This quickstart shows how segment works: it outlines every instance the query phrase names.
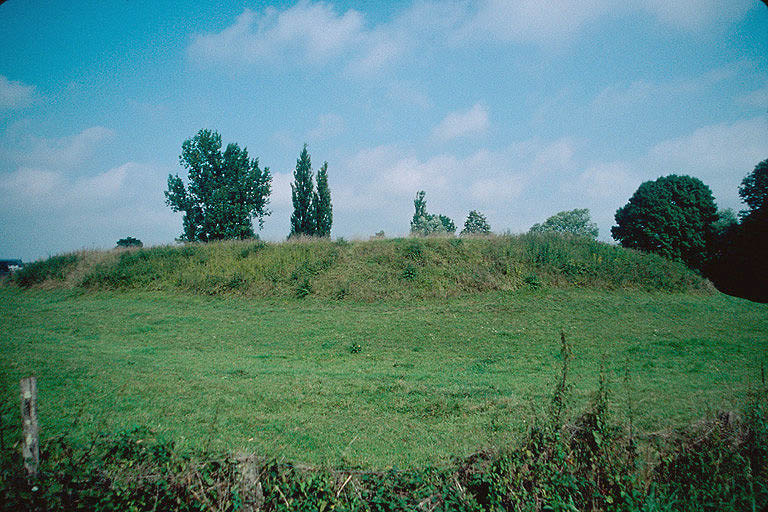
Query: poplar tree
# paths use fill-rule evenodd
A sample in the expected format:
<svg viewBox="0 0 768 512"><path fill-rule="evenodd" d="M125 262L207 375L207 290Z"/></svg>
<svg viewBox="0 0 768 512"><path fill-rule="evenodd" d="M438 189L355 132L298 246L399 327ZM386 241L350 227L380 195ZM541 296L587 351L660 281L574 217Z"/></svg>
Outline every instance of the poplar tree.
<svg viewBox="0 0 768 512"><path fill-rule="evenodd" d="M313 174L311 168L311 160L305 144L299 156L294 173L294 183L291 184L292 192L292 201L294 209L291 218L291 232L289 237L304 235L311 236L315 234L315 219L312 213L313 183Z"/></svg>
<svg viewBox="0 0 768 512"><path fill-rule="evenodd" d="M321 237L329 237L332 225L332 212L331 195L328 183L327 169L328 163L325 162L317 174L317 191L313 194L312 209L315 220L315 235Z"/></svg>

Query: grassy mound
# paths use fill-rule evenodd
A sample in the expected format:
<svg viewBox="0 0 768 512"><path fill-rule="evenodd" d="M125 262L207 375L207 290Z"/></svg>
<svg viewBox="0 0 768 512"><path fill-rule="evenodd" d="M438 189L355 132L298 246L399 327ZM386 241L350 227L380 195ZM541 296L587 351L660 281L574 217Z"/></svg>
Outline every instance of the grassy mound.
<svg viewBox="0 0 768 512"><path fill-rule="evenodd" d="M277 243L254 241L164 246L135 250L87 251L57 256L25 266L13 279L22 287L74 287L93 289L175 290L208 294L234 293L256 297L300 297L313 296L336 299L369 300L454 296L489 291L508 291L546 287L576 287L681 292L712 290L711 285L682 264L659 257L587 239L548 235L523 235L482 238L391 239L356 242L321 240L302 240Z"/></svg>

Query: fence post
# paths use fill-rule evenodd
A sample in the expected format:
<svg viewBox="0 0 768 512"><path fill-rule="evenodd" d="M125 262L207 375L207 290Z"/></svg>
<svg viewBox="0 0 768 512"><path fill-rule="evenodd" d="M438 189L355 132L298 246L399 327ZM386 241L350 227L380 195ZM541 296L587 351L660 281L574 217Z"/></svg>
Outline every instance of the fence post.
<svg viewBox="0 0 768 512"><path fill-rule="evenodd" d="M20 384L21 404L22 426L22 453L25 469L28 477L31 481L37 477L39 465L39 429L37 413L37 387L36 376L21 379Z"/></svg>

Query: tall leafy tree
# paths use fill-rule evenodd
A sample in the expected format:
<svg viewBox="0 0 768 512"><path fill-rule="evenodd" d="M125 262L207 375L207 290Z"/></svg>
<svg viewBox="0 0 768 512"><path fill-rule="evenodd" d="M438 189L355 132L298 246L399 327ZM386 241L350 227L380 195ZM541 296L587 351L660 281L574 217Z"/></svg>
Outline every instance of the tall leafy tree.
<svg viewBox="0 0 768 512"><path fill-rule="evenodd" d="M743 202L748 206L747 210L740 212L741 222L737 224L731 213L726 220L725 229L720 229L719 235L716 239L717 243L711 263L707 269L707 275L721 291L759 301L768 302L768 160L764 160L756 165L753 171L744 178L739 189L739 194Z"/></svg>
<svg viewBox="0 0 768 512"><path fill-rule="evenodd" d="M180 239L186 241L206 241L226 239L246 239L254 236L253 219L257 218L262 228L264 216L269 215L268 205L272 178L268 168L260 169L257 158L250 159L246 148L241 148L235 143L229 143L222 154L222 141L219 132L201 129L193 138L184 141L179 159L181 166L188 172L188 185L177 175L168 175L168 189L165 193L167 205L177 212L183 212L183 232Z"/></svg>
<svg viewBox="0 0 768 512"><path fill-rule="evenodd" d="M330 188L329 189L327 171L328 163L324 162L317 174L317 189L313 196L312 205L312 209L315 221L315 235L321 237L330 237L333 218Z"/></svg>
<svg viewBox="0 0 768 512"><path fill-rule="evenodd" d="M617 210L615 217L616 225L611 228L612 236L624 246L657 253L668 258L682 261L694 268L701 268L706 261L713 230L713 224L718 218L716 205L711 190L698 179L688 176L671 175L642 183L626 205Z"/></svg>
<svg viewBox="0 0 768 512"><path fill-rule="evenodd" d="M310 155L305 144L299 156L294 173L294 181L291 185L292 191L292 200L294 210L291 217L291 232L289 236L295 236L304 235L311 236L315 234L316 220L312 210L312 202L314 186Z"/></svg>
<svg viewBox="0 0 768 512"><path fill-rule="evenodd" d="M414 214L410 224L411 230L411 234L416 235L426 236L443 233L454 233L456 229L455 225L449 217L442 215L429 214L426 209L425 191L419 191L414 201Z"/></svg>
<svg viewBox="0 0 768 512"><path fill-rule="evenodd" d="M599 233L598 226L591 219L589 209L576 209L568 211L562 211L550 217L542 224L534 224L530 229L531 233L554 232L565 233L578 236L584 236L596 239Z"/></svg>
<svg viewBox="0 0 768 512"><path fill-rule="evenodd" d="M483 234L490 234L490 227L484 215L477 211L474 210L469 212L468 216L464 224L464 228L461 232L462 235Z"/></svg>
<svg viewBox="0 0 768 512"><path fill-rule="evenodd" d="M764 216L768 216L768 158L756 165L753 171L743 179L739 188L739 194L743 202L747 204L749 209L741 213L743 217L756 216L760 215Z"/></svg>

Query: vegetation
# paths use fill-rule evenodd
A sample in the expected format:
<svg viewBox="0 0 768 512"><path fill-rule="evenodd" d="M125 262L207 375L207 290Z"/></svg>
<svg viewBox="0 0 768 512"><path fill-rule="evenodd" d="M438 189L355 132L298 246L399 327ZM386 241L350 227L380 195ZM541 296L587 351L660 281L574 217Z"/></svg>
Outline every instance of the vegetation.
<svg viewBox="0 0 768 512"><path fill-rule="evenodd" d="M755 300L768 302L768 205L768 160L759 163L752 172L745 177L738 192L748 209L740 213L741 223L737 222L733 214L715 224L715 246L704 273L715 282L720 289L726 292Z"/></svg>
<svg viewBox="0 0 768 512"><path fill-rule="evenodd" d="M627 204L616 212L616 225L611 230L612 236L625 247L654 252L668 258L681 261L693 268L701 269L706 262L712 239L712 225L717 219L717 208L710 189L698 179L688 176L669 175L653 181L644 182L633 195Z"/></svg>
<svg viewBox="0 0 768 512"><path fill-rule="evenodd" d="M495 237L398 239L351 242L323 240L270 243L255 241L145 248L127 252L81 252L28 265L14 276L21 286L68 287L95 289L175 290L208 294L237 294L259 297L293 298L297 295L363 301L387 299L458 296L491 291L508 291L544 287L586 287L594 289L635 289L639 290L712 293L712 288L706 281L683 265L652 254L638 252L584 238L565 237L550 233Z"/></svg>
<svg viewBox="0 0 768 512"><path fill-rule="evenodd" d="M328 183L327 169L328 163L325 161L317 175L317 190L313 196L313 213L315 220L315 227L314 236L323 237L330 237L333 217L332 214L332 206L330 189Z"/></svg>
<svg viewBox="0 0 768 512"><path fill-rule="evenodd" d="M456 227L453 221L448 217L444 215L429 214L426 209L425 191L419 191L414 201L414 205L415 211L410 226L410 230L412 235L428 236L438 234L450 234L455 233Z"/></svg>
<svg viewBox="0 0 768 512"><path fill-rule="evenodd" d="M289 237L306 236L329 237L332 225L332 208L330 190L328 184L327 168L328 162L324 163L318 173L317 180L317 191L314 190L314 184L311 166L311 159L305 143L298 159L294 173L294 181L291 185L292 189L292 200L294 209L291 218L291 231Z"/></svg>
<svg viewBox="0 0 768 512"><path fill-rule="evenodd" d="M133 247L143 247L143 243L138 238L130 237L123 238L117 241L116 247L120 248Z"/></svg>
<svg viewBox="0 0 768 512"><path fill-rule="evenodd" d="M487 221L485 216L476 210L469 211L469 213L464 225L464 228L461 233L463 235L487 235L491 233L491 228Z"/></svg>
<svg viewBox="0 0 768 512"><path fill-rule="evenodd" d="M572 342L575 357L569 371L572 398L567 407L584 408L603 365L612 382L622 382L628 369L638 405L633 409L635 427L643 432L682 425L717 409L735 409L765 360L768 306L724 296L573 289L525 289L443 299L394 299L369 303L313 299L316 289L306 298L260 299L136 291L83 293L78 290L20 290L13 287L0 288L4 310L0 335L2 378L16 401L18 377L38 375L43 431L52 436L70 431L81 440L98 431L115 432L134 424L145 425L175 439L180 446L250 451L297 462L382 468L435 464L518 439L533 418L546 412L551 379L559 362L557 339L562 328Z"/></svg>
<svg viewBox="0 0 768 512"><path fill-rule="evenodd" d="M182 145L180 164L187 170L189 183L187 187L178 175L168 177L168 189L165 193L167 205L177 212L184 212L182 241L208 241L230 239L245 239L254 237L252 218L259 218L259 225L263 226L263 217L271 213L266 209L271 189L271 176L268 168L259 169L258 158L250 159L246 148L241 149L236 143L230 143L222 154L222 138L216 131L200 130L194 138L186 140Z"/></svg>
<svg viewBox="0 0 768 512"><path fill-rule="evenodd" d="M597 239L599 232L597 225L591 221L590 213L588 209L576 209L569 211L562 211L550 217L542 224L534 224L530 229L530 233L538 233L553 232L567 234L577 236L584 236Z"/></svg>
<svg viewBox="0 0 768 512"><path fill-rule="evenodd" d="M763 510L768 504L768 393L764 380L750 392L742 414L724 412L682 429L658 431L647 437L633 429L632 417L622 422L611 404L607 373L599 373L596 386L581 414L573 417L567 410L573 362L570 355L573 349L562 334L560 368L547 415L527 426L521 438L498 449L481 451L438 466L415 467L404 470L369 470L300 466L254 455L237 457L209 449L192 452L176 445L166 434L144 427L132 427L112 435L90 436L86 445L69 435L51 437L43 442L41 476L33 483L22 478L17 450L0 450L0 508L10 510L352 510L412 510L431 509L469 511L494 510L677 511L700 510L724 511ZM18 420L8 422L11 403L3 401L0 445L7 446L18 429ZM625 373L624 384L628 399L623 408L631 410L630 373Z"/></svg>

